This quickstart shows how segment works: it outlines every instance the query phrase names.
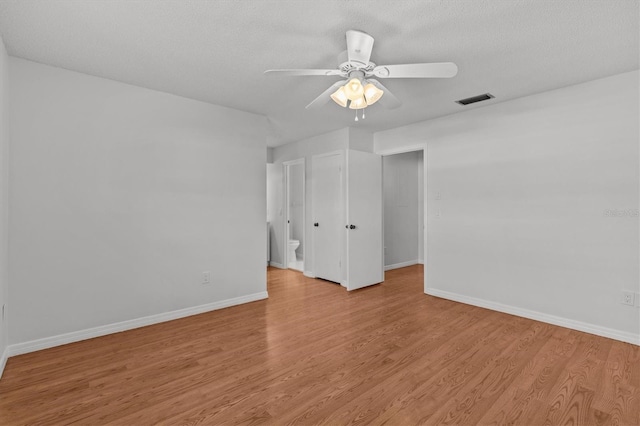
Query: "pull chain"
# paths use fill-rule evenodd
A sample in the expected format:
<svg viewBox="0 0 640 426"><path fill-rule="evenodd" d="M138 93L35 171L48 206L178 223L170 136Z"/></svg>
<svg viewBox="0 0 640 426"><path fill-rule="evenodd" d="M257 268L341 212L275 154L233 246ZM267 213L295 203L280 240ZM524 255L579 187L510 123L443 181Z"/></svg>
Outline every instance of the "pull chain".
<svg viewBox="0 0 640 426"><path fill-rule="evenodd" d="M359 121L358 116L358 111L356 108L355 113L355 117L354 121ZM362 109L362 118L364 121L365 117L365 111L363 107Z"/></svg>

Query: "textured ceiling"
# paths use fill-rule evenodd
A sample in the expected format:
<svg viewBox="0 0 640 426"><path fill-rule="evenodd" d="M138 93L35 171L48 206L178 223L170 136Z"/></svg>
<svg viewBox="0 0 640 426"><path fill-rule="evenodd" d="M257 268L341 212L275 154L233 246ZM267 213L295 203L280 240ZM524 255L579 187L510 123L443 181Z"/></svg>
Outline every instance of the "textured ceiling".
<svg viewBox="0 0 640 426"><path fill-rule="evenodd" d="M527 1L505 0L472 0L430 1L420 0L376 1L346 0L334 1L274 0L236 1L134 0L0 0L0 31L9 54L47 64L268 116L267 145L274 146L348 126L357 126L373 132L481 106L462 107L453 101L490 91L496 98L489 104L628 71L639 68L639 2L635 0L547 0ZM403 107L388 111L378 104L367 109L367 118L355 124L353 110L343 109L331 102L319 110L304 110L307 104L339 78L263 76L263 70L277 68L332 68L338 65L337 56L345 49L345 30L361 29L376 38L371 61L380 64L453 61L460 69L453 79L407 80L382 80L403 103Z"/></svg>

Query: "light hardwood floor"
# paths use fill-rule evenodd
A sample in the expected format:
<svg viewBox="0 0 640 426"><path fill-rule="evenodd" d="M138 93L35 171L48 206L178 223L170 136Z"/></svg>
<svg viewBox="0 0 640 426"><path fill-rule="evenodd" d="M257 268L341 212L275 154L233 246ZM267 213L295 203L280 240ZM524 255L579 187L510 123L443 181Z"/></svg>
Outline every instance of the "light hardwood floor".
<svg viewBox="0 0 640 426"><path fill-rule="evenodd" d="M0 425L25 424L138 425L155 424L391 424L509 424L532 425L589 424L640 425L640 347L422 294L422 267L416 266L386 272L384 284L348 293L336 284L305 278L299 272L272 269L268 270L270 299L11 358L0 383Z"/></svg>

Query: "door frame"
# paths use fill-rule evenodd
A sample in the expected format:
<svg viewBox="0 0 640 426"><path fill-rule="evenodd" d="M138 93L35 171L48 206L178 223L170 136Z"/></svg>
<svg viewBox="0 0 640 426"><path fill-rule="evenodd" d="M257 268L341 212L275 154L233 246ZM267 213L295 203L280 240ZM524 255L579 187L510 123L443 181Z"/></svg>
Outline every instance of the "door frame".
<svg viewBox="0 0 640 426"><path fill-rule="evenodd" d="M410 146L380 150L374 152L384 157L391 155L400 154L410 152L423 151L423 227L423 255L424 269L423 280L424 292L427 293L428 285L428 271L427 264L428 260L427 243L427 227L428 229L427 203L427 143ZM383 249L384 247L384 226L383 228ZM383 206L383 222L384 220L384 204ZM383 258L384 256L384 249L383 251Z"/></svg>
<svg viewBox="0 0 640 426"><path fill-rule="evenodd" d="M290 174L292 166L301 165L302 169L302 218L303 240L303 244L308 244L307 240L306 219L306 162L304 157L297 159L283 162L283 209L285 213L283 219L284 240L283 255L283 265L284 269L289 269L288 248L288 242L290 238L289 232L290 216L290 205L289 201L290 197ZM306 262L303 261L303 269L304 271ZM302 249L306 252L306 248Z"/></svg>

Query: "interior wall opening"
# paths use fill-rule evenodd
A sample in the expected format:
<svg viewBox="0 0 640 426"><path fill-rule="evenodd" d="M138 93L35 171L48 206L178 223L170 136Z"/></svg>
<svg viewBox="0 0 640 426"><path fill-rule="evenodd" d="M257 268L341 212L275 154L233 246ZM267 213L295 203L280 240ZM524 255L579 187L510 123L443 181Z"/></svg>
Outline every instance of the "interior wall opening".
<svg viewBox="0 0 640 426"><path fill-rule="evenodd" d="M387 271L424 263L425 259L424 252L424 196L425 192L424 179L424 150L416 150L411 152L396 153L383 156L383 174L384 244L384 269Z"/></svg>

